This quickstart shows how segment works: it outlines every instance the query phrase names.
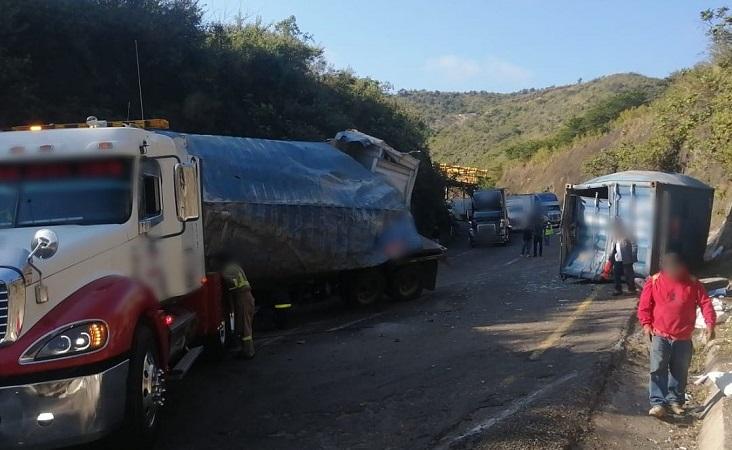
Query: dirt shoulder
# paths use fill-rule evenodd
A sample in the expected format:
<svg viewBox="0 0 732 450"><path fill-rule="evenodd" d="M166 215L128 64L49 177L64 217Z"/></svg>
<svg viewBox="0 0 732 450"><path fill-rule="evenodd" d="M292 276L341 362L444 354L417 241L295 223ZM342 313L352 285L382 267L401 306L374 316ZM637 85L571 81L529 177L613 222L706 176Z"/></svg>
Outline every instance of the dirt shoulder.
<svg viewBox="0 0 732 450"><path fill-rule="evenodd" d="M649 364L648 343L637 326L635 332L628 338L624 362L612 370L599 407L591 419L591 431L582 438L575 448L586 450L625 449L696 449L696 437L700 423L690 415L669 417L662 421L646 415L649 408L648 397L648 368ZM689 410L703 402L703 393L692 384L691 389L691 399L688 404Z"/></svg>

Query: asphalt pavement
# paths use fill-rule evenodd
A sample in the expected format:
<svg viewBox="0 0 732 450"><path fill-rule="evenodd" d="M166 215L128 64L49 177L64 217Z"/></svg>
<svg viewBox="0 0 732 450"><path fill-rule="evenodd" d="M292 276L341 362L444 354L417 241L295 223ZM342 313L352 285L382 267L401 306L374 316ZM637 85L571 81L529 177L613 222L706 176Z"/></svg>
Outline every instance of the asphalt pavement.
<svg viewBox="0 0 732 450"><path fill-rule="evenodd" d="M354 311L338 304L301 311L291 329L256 335L258 353L255 360L197 364L183 381L171 388L158 449L318 449L563 448L574 443L588 426L589 416L604 385L635 305L634 298L611 297L607 286L559 279L557 241L547 248L542 258L520 258L520 241L504 246L469 248L463 241L451 246L447 260L441 264L437 289L412 302L385 302L373 309Z"/></svg>

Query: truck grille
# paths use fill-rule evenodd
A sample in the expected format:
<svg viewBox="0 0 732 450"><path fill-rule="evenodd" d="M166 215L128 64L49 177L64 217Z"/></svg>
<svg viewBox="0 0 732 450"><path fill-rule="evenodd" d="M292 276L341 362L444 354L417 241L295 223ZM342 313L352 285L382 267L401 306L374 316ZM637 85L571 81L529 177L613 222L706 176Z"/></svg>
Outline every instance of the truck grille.
<svg viewBox="0 0 732 450"><path fill-rule="evenodd" d="M478 233L491 233L495 234L496 232L496 225L494 224L479 224L477 228L478 228Z"/></svg>
<svg viewBox="0 0 732 450"><path fill-rule="evenodd" d="M5 283L0 283L0 341L5 337L7 330L8 315L9 309L8 291L7 287Z"/></svg>

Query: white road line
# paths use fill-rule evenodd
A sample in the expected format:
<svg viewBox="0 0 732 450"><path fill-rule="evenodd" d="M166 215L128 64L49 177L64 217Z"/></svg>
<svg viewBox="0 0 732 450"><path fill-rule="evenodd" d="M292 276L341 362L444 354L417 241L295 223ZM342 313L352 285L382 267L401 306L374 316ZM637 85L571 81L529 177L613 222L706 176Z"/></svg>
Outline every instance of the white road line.
<svg viewBox="0 0 732 450"><path fill-rule="evenodd" d="M576 372L572 372L558 379L538 390L514 402L505 410L465 432L457 436L444 438L443 443L436 447L436 449L448 449L454 444L465 439L484 432L532 403L539 398L560 385L576 377L579 374Z"/></svg>
<svg viewBox="0 0 732 450"><path fill-rule="evenodd" d="M381 316L384 312L379 312L366 317L360 318L346 323L326 330L327 333L338 331L348 328L356 324Z"/></svg>
<svg viewBox="0 0 732 450"><path fill-rule="evenodd" d="M517 262L521 259L521 257L517 257L513 259L505 263L504 262L504 266L507 266L513 264Z"/></svg>

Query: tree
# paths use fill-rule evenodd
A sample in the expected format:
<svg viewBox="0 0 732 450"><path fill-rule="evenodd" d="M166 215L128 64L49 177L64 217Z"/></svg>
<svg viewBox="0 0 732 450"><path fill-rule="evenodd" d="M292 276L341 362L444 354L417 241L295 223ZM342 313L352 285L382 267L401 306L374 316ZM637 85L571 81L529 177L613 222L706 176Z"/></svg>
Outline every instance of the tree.
<svg viewBox="0 0 732 450"><path fill-rule="evenodd" d="M293 16L271 25L239 16L233 23L204 23L197 0L3 0L0 22L0 128L32 122L78 122L90 115L111 119L127 119L129 104L133 118L140 116L134 41L139 42L141 78L146 116L168 118L176 131L281 139L322 140L333 137L337 131L352 127L381 138L401 151L423 150L422 163L414 193L413 212L420 231L431 232L445 210L439 176L434 173L426 146L428 129L412 110L396 101L388 84L326 67L322 49L313 43L312 36L302 31Z"/></svg>
<svg viewBox="0 0 732 450"><path fill-rule="evenodd" d="M707 24L707 34L710 39L710 51L714 59L718 62L728 62L732 56L732 18L729 7L721 7L714 9L709 9L705 10L700 13L701 19Z"/></svg>

